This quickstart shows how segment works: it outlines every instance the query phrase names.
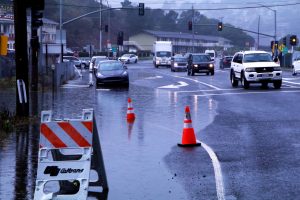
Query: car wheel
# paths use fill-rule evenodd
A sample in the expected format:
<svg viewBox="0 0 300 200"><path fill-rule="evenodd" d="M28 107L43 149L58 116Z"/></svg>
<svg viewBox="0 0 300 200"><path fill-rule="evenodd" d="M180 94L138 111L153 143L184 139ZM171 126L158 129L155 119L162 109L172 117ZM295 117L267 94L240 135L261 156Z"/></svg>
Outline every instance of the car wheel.
<svg viewBox="0 0 300 200"><path fill-rule="evenodd" d="M293 70L292 75L295 76L298 74L296 73L294 67Z"/></svg>
<svg viewBox="0 0 300 200"><path fill-rule="evenodd" d="M231 80L232 87L237 87L238 85L238 80L236 80L235 76L233 71L231 70L230 76L230 80Z"/></svg>
<svg viewBox="0 0 300 200"><path fill-rule="evenodd" d="M268 82L263 82L262 84L262 88L268 88Z"/></svg>
<svg viewBox="0 0 300 200"><path fill-rule="evenodd" d="M137 59L136 58L135 63L137 63Z"/></svg>
<svg viewBox="0 0 300 200"><path fill-rule="evenodd" d="M273 82L273 85L275 89L280 89L282 84L282 80L278 81Z"/></svg>
<svg viewBox="0 0 300 200"><path fill-rule="evenodd" d="M214 71L213 71L210 72L212 77L214 75Z"/></svg>
<svg viewBox="0 0 300 200"><path fill-rule="evenodd" d="M246 79L243 73L242 72L241 83L244 89L248 89L250 85L248 81Z"/></svg>

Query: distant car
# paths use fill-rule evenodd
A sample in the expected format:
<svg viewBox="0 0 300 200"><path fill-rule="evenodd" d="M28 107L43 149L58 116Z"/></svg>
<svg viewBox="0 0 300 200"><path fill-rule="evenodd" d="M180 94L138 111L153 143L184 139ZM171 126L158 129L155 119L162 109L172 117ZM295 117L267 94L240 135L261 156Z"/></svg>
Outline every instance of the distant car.
<svg viewBox="0 0 300 200"><path fill-rule="evenodd" d="M98 65L100 62L109 60L107 56L94 56L91 58L90 65L90 71L94 71L95 72L98 66Z"/></svg>
<svg viewBox="0 0 300 200"><path fill-rule="evenodd" d="M129 85L129 76L127 70L127 68L122 62L114 60L109 60L107 61L103 61L100 63L99 64L95 74L96 78L96 85L105 84L117 84L119 85L128 87Z"/></svg>
<svg viewBox="0 0 300 200"><path fill-rule="evenodd" d="M193 54L189 54L188 59L187 74L188 76L192 75L192 76L196 73L206 73L208 76L210 72L211 75L214 75L214 60L213 62L208 54L200 53L191 53Z"/></svg>
<svg viewBox="0 0 300 200"><path fill-rule="evenodd" d="M233 56L224 56L224 57L220 59L220 64L219 62L220 69L229 68L230 68L231 64L231 59L232 61Z"/></svg>
<svg viewBox="0 0 300 200"><path fill-rule="evenodd" d="M182 56L177 55L171 58L171 70L172 72L179 71L186 71L187 69L187 60L186 58Z"/></svg>
<svg viewBox="0 0 300 200"><path fill-rule="evenodd" d="M63 61L66 62L73 62L76 67L80 68L84 68L85 66L85 65L82 61L82 60L74 56L63 56Z"/></svg>
<svg viewBox="0 0 300 200"><path fill-rule="evenodd" d="M91 58L87 57L81 57L79 58L83 61L81 62L85 64L85 68L89 67L90 62Z"/></svg>
<svg viewBox="0 0 300 200"><path fill-rule="evenodd" d="M300 73L300 57L299 57L295 59L294 60L292 64L293 71L292 74L293 75L295 76L296 75L299 73Z"/></svg>
<svg viewBox="0 0 300 200"><path fill-rule="evenodd" d="M126 54L122 55L122 56L118 58L118 60L124 63L137 63L138 60L138 56L137 56L133 54Z"/></svg>

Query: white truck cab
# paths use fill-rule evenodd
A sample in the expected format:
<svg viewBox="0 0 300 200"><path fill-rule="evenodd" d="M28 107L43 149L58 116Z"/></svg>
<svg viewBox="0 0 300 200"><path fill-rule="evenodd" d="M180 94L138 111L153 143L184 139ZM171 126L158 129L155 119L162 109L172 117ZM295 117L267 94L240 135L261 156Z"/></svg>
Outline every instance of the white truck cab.
<svg viewBox="0 0 300 200"><path fill-rule="evenodd" d="M210 55L212 61L215 61L216 54L215 50L205 50L205 52L203 53Z"/></svg>

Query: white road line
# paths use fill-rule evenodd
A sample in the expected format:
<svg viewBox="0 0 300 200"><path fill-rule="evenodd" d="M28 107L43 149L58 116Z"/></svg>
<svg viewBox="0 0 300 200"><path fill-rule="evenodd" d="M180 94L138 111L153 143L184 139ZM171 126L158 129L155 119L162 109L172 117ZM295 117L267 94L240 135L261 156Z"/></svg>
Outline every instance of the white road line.
<svg viewBox="0 0 300 200"><path fill-rule="evenodd" d="M177 82L180 84L178 85L173 84L164 86L158 87L158 89L178 89L178 88L187 86L190 85L182 81Z"/></svg>
<svg viewBox="0 0 300 200"><path fill-rule="evenodd" d="M206 82L199 81L195 79L185 77L174 75L172 75L160 72L156 72L162 74L169 76L176 77L176 78L180 78L192 81L198 83L202 84L203 85L207 86L216 90L221 90L221 88L219 88L210 84L204 83Z"/></svg>
<svg viewBox="0 0 300 200"><path fill-rule="evenodd" d="M216 187L218 200L225 200L225 195L223 181L221 166L219 161L215 153L209 146L204 143L200 141L197 142L200 142L202 147L206 150L210 157L211 158L214 170L215 176Z"/></svg>
<svg viewBox="0 0 300 200"><path fill-rule="evenodd" d="M61 88L87 88L90 86L88 85L80 85L68 84L64 84L66 85L62 85Z"/></svg>
<svg viewBox="0 0 300 200"><path fill-rule="evenodd" d="M300 83L298 83L287 81L284 80L283 82L286 83L297 85L300 85Z"/></svg>
<svg viewBox="0 0 300 200"><path fill-rule="evenodd" d="M230 95L239 95L254 94L260 94L275 93L299 93L300 91L300 90L291 90L289 91L276 91L260 92L249 92L233 93L227 93L213 94L209 94L197 95L193 95L199 97L214 96Z"/></svg>
<svg viewBox="0 0 300 200"><path fill-rule="evenodd" d="M216 187L217 196L218 200L225 200L225 195L223 181L221 166L219 161L215 153L212 149L212 148L208 146L208 145L201 141L197 140L197 142L200 142L202 147L205 149L212 161L213 166L214 170L215 177ZM146 122L152 126L155 126L165 130L179 134L178 132L172 129L154 123Z"/></svg>

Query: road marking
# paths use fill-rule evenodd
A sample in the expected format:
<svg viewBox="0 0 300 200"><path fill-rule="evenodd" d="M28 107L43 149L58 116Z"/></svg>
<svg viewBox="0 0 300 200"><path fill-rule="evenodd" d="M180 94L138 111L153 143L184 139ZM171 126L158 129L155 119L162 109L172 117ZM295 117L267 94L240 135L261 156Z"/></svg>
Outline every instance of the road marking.
<svg viewBox="0 0 300 200"><path fill-rule="evenodd" d="M221 88L219 88L210 84L204 83L206 82L199 81L195 79L185 77L174 75L172 75L160 72L156 72L162 74L169 76L176 77L176 78L180 78L192 81L203 85L207 86L216 90L221 90Z"/></svg>
<svg viewBox="0 0 300 200"><path fill-rule="evenodd" d="M62 85L61 88L87 88L90 86L88 85L82 85L68 84L64 84L66 85Z"/></svg>
<svg viewBox="0 0 300 200"><path fill-rule="evenodd" d="M298 85L300 85L300 83L298 83L287 81L284 80L283 82L286 83Z"/></svg>
<svg viewBox="0 0 300 200"><path fill-rule="evenodd" d="M291 91L275 91L259 92L248 92L232 93L227 93L211 94L207 94L193 95L199 97L214 96L230 95L238 95L253 94L259 94L274 93L299 93L300 91L300 90L291 90L293 91L289 90Z"/></svg>
<svg viewBox="0 0 300 200"><path fill-rule="evenodd" d="M216 187L218 200L225 200L225 195L223 181L221 166L219 161L214 151L207 145L203 142L196 140L199 142L200 142L202 147L206 150L210 157L211 158L214 170L215 176Z"/></svg>
<svg viewBox="0 0 300 200"><path fill-rule="evenodd" d="M157 88L162 89L168 89L166 88L171 89L178 89L178 88L187 86L190 85L185 82L181 81L177 82L180 84L178 85L174 85L174 84L163 86Z"/></svg>
<svg viewBox="0 0 300 200"><path fill-rule="evenodd" d="M110 91L110 89L106 89L102 88L103 89L99 88L101 89L98 88L95 90L100 91Z"/></svg>
<svg viewBox="0 0 300 200"><path fill-rule="evenodd" d="M209 89L211 90L198 90L184 91L177 91L174 93L187 93L202 92L214 92L217 90L213 90ZM221 89L217 91L232 91L241 90L245 90L242 88L236 88L232 89Z"/></svg>
<svg viewBox="0 0 300 200"><path fill-rule="evenodd" d="M222 172L220 163L215 153L212 149L212 148L208 146L208 145L201 141L197 140L197 142L200 142L202 147L205 149L212 161L213 166L214 170L215 177L216 187L217 196L218 200L225 200L225 194L224 189ZM154 123L146 122L152 126L155 126L177 134L179 134L178 132L172 129Z"/></svg>
<svg viewBox="0 0 300 200"><path fill-rule="evenodd" d="M156 76L154 77L148 77L144 79L156 79L163 78L163 76Z"/></svg>

